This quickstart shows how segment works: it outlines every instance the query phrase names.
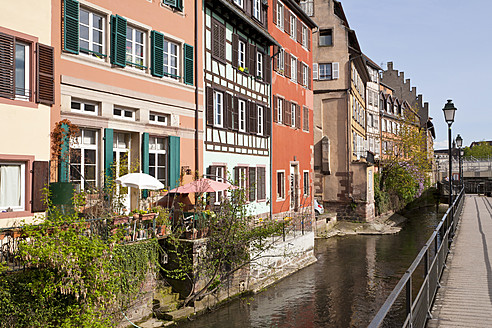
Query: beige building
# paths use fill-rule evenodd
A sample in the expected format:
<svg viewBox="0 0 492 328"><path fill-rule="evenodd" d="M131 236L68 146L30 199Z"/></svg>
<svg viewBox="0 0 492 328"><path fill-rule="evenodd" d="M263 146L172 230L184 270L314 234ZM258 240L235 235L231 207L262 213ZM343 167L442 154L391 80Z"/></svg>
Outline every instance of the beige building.
<svg viewBox="0 0 492 328"><path fill-rule="evenodd" d="M54 101L54 63L50 20L52 19L51 0L36 1L36 5L27 0L18 0L14 6L9 2L5 1L0 4L0 119L2 126L0 133L0 228L14 225L24 219L32 219L38 211L42 215L44 211L41 189L48 182L48 166L50 154L50 118L51 106Z"/></svg>
<svg viewBox="0 0 492 328"><path fill-rule="evenodd" d="M374 166L367 162L367 141L366 84L370 79L362 52L354 30L350 28L341 3L335 0L323 1L314 1L314 19L319 27L319 32L313 36L313 50L314 107L315 179L314 184L315 196L325 207L327 212L336 212L338 218L372 220L374 215L373 176Z"/></svg>

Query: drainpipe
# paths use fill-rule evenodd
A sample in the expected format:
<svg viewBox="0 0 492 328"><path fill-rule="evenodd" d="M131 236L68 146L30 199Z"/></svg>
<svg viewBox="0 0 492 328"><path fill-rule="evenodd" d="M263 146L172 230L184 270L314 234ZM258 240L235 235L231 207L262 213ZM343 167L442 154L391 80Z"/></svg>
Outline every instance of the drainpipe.
<svg viewBox="0 0 492 328"><path fill-rule="evenodd" d="M269 143L270 147L269 151L270 155L269 157L270 165L270 210L269 208L270 215L270 219L273 219L273 151L272 153L273 145L273 118L274 108L275 104L272 104L273 100L273 96L272 94L273 90L272 86L273 82L273 59L274 61L276 56L280 53L280 48L279 51L271 56L271 66L270 64L271 69L269 73L270 75L270 82L271 82L269 87L270 91L270 110L271 108L270 115L270 138Z"/></svg>
<svg viewBox="0 0 492 328"><path fill-rule="evenodd" d="M195 0L194 3L194 60L194 69L195 91L195 164L195 178L198 179L199 177L199 109L198 100L199 96L198 89L198 0Z"/></svg>

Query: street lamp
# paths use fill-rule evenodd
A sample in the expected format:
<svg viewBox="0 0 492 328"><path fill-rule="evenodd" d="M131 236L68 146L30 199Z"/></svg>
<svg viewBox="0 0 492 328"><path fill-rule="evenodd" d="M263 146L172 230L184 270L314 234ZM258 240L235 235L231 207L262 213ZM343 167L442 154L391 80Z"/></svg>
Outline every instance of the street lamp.
<svg viewBox="0 0 492 328"><path fill-rule="evenodd" d="M462 149L462 144L463 140L459 133L456 138L456 145L458 149L458 153L459 175L459 185L461 189L463 184L462 171L462 159L461 155Z"/></svg>
<svg viewBox="0 0 492 328"><path fill-rule="evenodd" d="M451 143L451 138L452 140L451 133L451 125L453 124L454 120L455 113L457 109L454 106L451 99L448 99L443 109L444 114L446 123L448 124L448 139L449 161L449 205L451 208L452 204L452 164Z"/></svg>

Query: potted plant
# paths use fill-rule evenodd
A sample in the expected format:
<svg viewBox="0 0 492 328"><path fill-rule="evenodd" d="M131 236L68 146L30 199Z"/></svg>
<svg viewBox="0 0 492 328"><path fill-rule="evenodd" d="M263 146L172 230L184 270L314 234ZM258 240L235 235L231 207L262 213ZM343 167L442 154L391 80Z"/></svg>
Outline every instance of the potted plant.
<svg viewBox="0 0 492 328"><path fill-rule="evenodd" d="M152 212L155 213L156 226L156 230L155 232L156 236L164 236L166 233L166 229L170 228L169 209L161 207L162 206L158 206L153 208L152 207Z"/></svg>

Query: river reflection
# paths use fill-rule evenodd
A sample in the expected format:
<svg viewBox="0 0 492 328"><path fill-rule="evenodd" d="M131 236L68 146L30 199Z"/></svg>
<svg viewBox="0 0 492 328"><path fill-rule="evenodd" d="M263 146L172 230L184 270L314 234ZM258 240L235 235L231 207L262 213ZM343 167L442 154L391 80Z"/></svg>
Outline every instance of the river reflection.
<svg viewBox="0 0 492 328"><path fill-rule="evenodd" d="M234 301L211 313L201 316L194 321L179 323L178 328L203 328L207 327L222 328L302 327L366 327L426 241L442 215L436 215L435 208L420 211L409 219L399 234L383 236L356 236L336 237L324 240L316 240L315 252L318 259L316 263L285 279L261 293Z"/></svg>

